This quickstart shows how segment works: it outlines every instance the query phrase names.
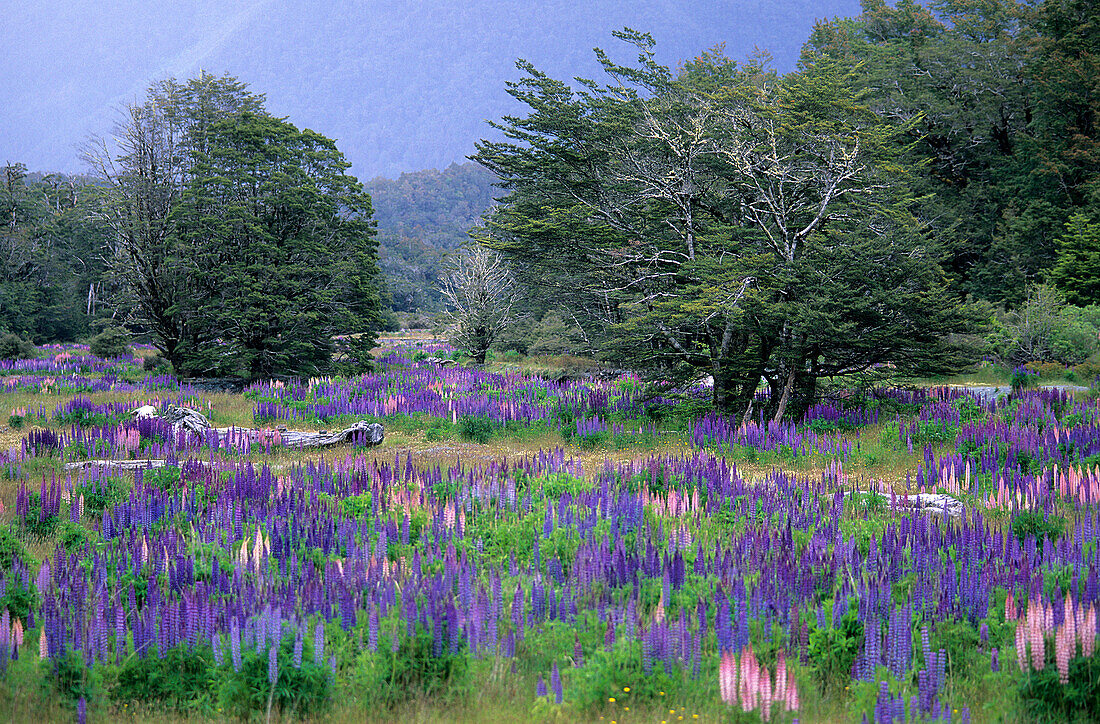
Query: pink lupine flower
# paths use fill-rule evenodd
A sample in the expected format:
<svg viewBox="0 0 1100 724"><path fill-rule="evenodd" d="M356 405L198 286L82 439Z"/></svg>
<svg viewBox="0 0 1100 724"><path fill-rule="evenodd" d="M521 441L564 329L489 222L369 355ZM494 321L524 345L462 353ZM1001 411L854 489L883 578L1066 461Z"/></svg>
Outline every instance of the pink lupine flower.
<svg viewBox="0 0 1100 724"><path fill-rule="evenodd" d="M1025 624L1021 621L1017 625L1015 633L1015 638L1017 662L1022 671L1027 671L1028 667L1027 648L1027 641L1025 628Z"/></svg>
<svg viewBox="0 0 1100 724"><path fill-rule="evenodd" d="M1055 651L1056 665L1058 669L1060 682L1064 685L1068 683L1068 672L1071 650L1074 645L1073 641L1070 637L1070 631L1068 627L1063 626L1058 629L1055 636Z"/></svg>
<svg viewBox="0 0 1100 724"><path fill-rule="evenodd" d="M719 667L719 680L720 694L723 701L727 704L732 704L736 700L738 664L736 659L732 652L727 651L722 654Z"/></svg>

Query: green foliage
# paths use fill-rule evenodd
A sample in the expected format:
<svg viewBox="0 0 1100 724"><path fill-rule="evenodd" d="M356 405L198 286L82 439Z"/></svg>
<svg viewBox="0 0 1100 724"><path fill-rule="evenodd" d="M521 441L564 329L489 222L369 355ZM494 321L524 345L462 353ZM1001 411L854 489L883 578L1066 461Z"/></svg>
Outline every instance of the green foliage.
<svg viewBox="0 0 1100 724"><path fill-rule="evenodd" d="M152 486L164 490L171 490L179 484L181 472L179 466L169 465L165 465L161 467L147 469L142 471L142 483L146 486Z"/></svg>
<svg viewBox="0 0 1100 724"><path fill-rule="evenodd" d="M391 707L400 703L421 698L446 701L462 694L469 681L469 656L462 637L457 652L448 648L449 633L445 630L441 634L442 647L439 653L434 652L433 636L420 625L410 637L401 626L397 651L383 651L381 646L378 653L365 652L360 658L354 675L357 688L368 693L369 698L382 706Z"/></svg>
<svg viewBox="0 0 1100 724"><path fill-rule="evenodd" d="M64 654L40 661L39 665L44 675L42 680L47 696L60 698L67 706L74 707L82 697L92 706L99 702L104 692L102 676L98 667L85 668L80 651L69 651Z"/></svg>
<svg viewBox="0 0 1100 724"><path fill-rule="evenodd" d="M20 415L14 414L9 417L8 422L9 426L13 429L21 429L24 421L24 417Z"/></svg>
<svg viewBox="0 0 1100 724"><path fill-rule="evenodd" d="M1083 212L1072 216L1066 225L1064 236L1060 240L1055 264L1051 274L1052 281L1066 293L1066 298L1070 303L1082 306L1100 303L1100 223L1093 223Z"/></svg>
<svg viewBox="0 0 1100 724"><path fill-rule="evenodd" d="M4 592L0 599L0 609L5 608L10 612L12 616L26 622L31 611L37 611L41 602L33 582L24 582L21 576L10 576L5 579L6 584Z"/></svg>
<svg viewBox="0 0 1100 724"><path fill-rule="evenodd" d="M458 430L462 439L483 444L487 444L492 438L496 427L488 417L482 416L472 416L466 415L460 417L458 421Z"/></svg>
<svg viewBox="0 0 1100 724"><path fill-rule="evenodd" d="M16 560L21 561L26 567L30 561L25 545L12 524L0 526L0 572L9 571Z"/></svg>
<svg viewBox="0 0 1100 724"><path fill-rule="evenodd" d="M208 715L213 713L213 703L219 674L213 664L212 652L207 646L192 650L183 644L164 652L162 656L129 657L117 673L117 681L110 691L111 699L119 703L151 704L176 710Z"/></svg>
<svg viewBox="0 0 1100 724"><path fill-rule="evenodd" d="M102 536L98 532L90 530L82 525L69 521L65 521L59 524L55 534L58 543L69 553L73 553L82 549L85 545L101 540Z"/></svg>
<svg viewBox="0 0 1100 724"><path fill-rule="evenodd" d="M1065 531L1065 522L1062 518L1055 516L1048 516L1042 511L1020 511L1012 518L1011 527L1013 534L1020 540L1021 544L1025 542L1027 538L1034 538L1037 544L1041 547L1045 538L1054 543Z"/></svg>
<svg viewBox="0 0 1100 724"><path fill-rule="evenodd" d="M218 673L218 700L226 714L244 719L252 719L264 716L268 706L290 718L298 717L307 718L321 713L330 706L332 689L331 671L325 666L312 661L312 644L304 641L302 663L298 669L293 666L294 634L286 634L277 654L278 677L273 688L269 680L269 664L267 650L257 654L254 649L242 650L242 662L240 671L235 671L230 664L225 664Z"/></svg>
<svg viewBox="0 0 1100 724"><path fill-rule="evenodd" d="M78 497L82 495L84 499L85 512L95 514L101 513L113 505L126 499L130 486L121 477L111 476L89 480L74 491L74 496Z"/></svg>
<svg viewBox="0 0 1100 724"><path fill-rule="evenodd" d="M362 494L341 499L339 503L339 507L342 514L350 518L361 518L371 510L372 504L372 495L369 491Z"/></svg>
<svg viewBox="0 0 1100 724"><path fill-rule="evenodd" d="M839 627L834 627L829 624L824 627L813 626L809 632L808 654L813 666L813 677L825 695L834 695L842 691L844 686L850 681L852 666L863 642L863 626L858 619L858 599L853 598L849 602L849 610L842 616ZM826 619L831 620L833 604L826 602Z"/></svg>
<svg viewBox="0 0 1100 724"><path fill-rule="evenodd" d="M159 353L158 354L142 359L142 369L146 371L161 374L171 374L173 371L173 367L170 361Z"/></svg>
<svg viewBox="0 0 1100 724"><path fill-rule="evenodd" d="M1031 721L1050 722L1095 721L1096 714L1100 711L1100 652L1094 652L1091 657L1076 656L1069 661L1068 683L1061 684L1059 672L1051 655L1042 671L1029 670L1019 685L1019 693L1022 704Z"/></svg>
<svg viewBox="0 0 1100 724"><path fill-rule="evenodd" d="M678 704L699 698L700 683L678 667L669 672L657 661L648 673L644 670L640 641L619 639L609 652L601 647L587 656L583 667L573 670L566 692L566 699L590 720L597 713L609 708L609 699L614 697L617 704L644 709L655 706L667 707L672 701Z"/></svg>
<svg viewBox="0 0 1100 724"><path fill-rule="evenodd" d="M122 328L115 326L108 326L89 341L89 349L91 353L104 359L113 359L127 356L131 353L129 335Z"/></svg>
<svg viewBox="0 0 1100 724"><path fill-rule="evenodd" d="M51 535L57 527L59 520L58 516L52 514L41 519L42 512L40 494L33 491L28 491L28 502L27 511L20 521L24 529L33 535L40 537Z"/></svg>
<svg viewBox="0 0 1100 724"><path fill-rule="evenodd" d="M498 174L510 192L489 216L486 243L508 255L526 285L545 303L568 310L585 338L597 341L605 358L641 371L648 379L674 385L709 375L714 379L713 404L735 417L749 406L763 377L771 390L767 415L799 419L814 398L818 380L890 362L909 375L954 370L973 359L975 351L957 334L979 329L988 313L953 297L915 218L905 176L904 137L917 132L914 124L892 124L871 110L854 65L820 56L808 57L797 72L780 77L757 59L739 66L716 51L676 72L657 64L652 37L626 29L614 35L637 48L637 66L620 66L600 51L597 57L611 81L609 88L587 79L582 95L524 63L525 78L508 89L530 112L495 124L508 139L479 142L475 160ZM835 169L838 147L859 155L858 171ZM715 143L730 153L681 155L681 143L700 149ZM788 188L798 203L777 200L778 188ZM631 254L610 265L607 261L629 246ZM744 169L769 168L767 180ZM844 176L839 186L819 182Z"/></svg>
<svg viewBox="0 0 1100 724"><path fill-rule="evenodd" d="M348 365L365 370L379 323L380 302L376 243L371 222L371 203L358 180L346 173L349 165L331 139L258 111L245 111L220 117L209 124L210 143L205 149L193 149L194 175L185 186L180 204L173 211L180 228L178 264L187 272L186 302L178 305L191 321L195 336L183 349L183 368L202 374L229 372L247 379L267 378L279 374L312 375L330 370L336 334L356 334ZM247 189L247 202L241 202L242 189Z"/></svg>
<svg viewBox="0 0 1100 724"><path fill-rule="evenodd" d="M34 357L35 353L35 348L33 343L11 332L7 332L0 335L0 359L26 359Z"/></svg>

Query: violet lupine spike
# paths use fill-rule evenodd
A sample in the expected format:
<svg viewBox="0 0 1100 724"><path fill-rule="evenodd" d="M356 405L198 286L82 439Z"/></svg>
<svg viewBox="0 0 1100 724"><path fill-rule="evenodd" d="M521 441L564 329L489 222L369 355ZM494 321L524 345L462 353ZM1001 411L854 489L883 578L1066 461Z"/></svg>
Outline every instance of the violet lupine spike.
<svg viewBox="0 0 1100 724"><path fill-rule="evenodd" d="M269 648L268 655L268 681L273 688L278 680L279 673L278 670L278 650L277 646L273 645Z"/></svg>

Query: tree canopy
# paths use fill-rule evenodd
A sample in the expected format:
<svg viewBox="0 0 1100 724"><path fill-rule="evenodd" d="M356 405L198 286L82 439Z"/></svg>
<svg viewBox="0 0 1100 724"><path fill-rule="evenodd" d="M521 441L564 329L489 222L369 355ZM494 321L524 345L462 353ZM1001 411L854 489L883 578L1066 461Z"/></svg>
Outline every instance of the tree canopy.
<svg viewBox="0 0 1100 724"><path fill-rule="evenodd" d="M112 139L94 146L87 155L112 190L101 208L114 233L113 271L132 322L150 331L157 346L180 372L196 375L239 375L252 378L281 374L313 374L329 367L336 334L354 334L367 349L379 325L379 279L370 200L331 139L266 114L262 99L235 78L202 75L183 84L171 79L153 85L144 103L130 107Z"/></svg>
<svg viewBox="0 0 1100 724"><path fill-rule="evenodd" d="M622 67L599 52L609 83L582 80L579 92L523 63L527 76L508 90L531 110L526 117L507 117L497 124L510 141L480 143L475 159L498 174L509 193L489 219L491 245L514 259L526 282L585 312L585 321L605 339L604 353L647 370L651 377L672 383L709 374L714 380L714 403L726 412L746 414L762 376L771 388L769 415L799 414L813 397L817 379L887 363L916 372L950 368L962 358L950 335L970 328L973 318L949 293L945 277L927 247L926 228L915 222L898 138L909 126L889 121L869 108L850 69L829 57L803 63L798 72L780 78L759 60L740 67L719 53L707 53L675 74L654 61L651 37L628 30L616 35L639 48L638 64Z"/></svg>

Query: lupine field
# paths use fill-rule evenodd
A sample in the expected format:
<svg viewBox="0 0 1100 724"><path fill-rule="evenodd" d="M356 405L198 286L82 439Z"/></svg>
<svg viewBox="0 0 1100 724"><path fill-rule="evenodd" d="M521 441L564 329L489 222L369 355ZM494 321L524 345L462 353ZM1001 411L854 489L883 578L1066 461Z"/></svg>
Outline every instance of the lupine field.
<svg viewBox="0 0 1100 724"><path fill-rule="evenodd" d="M705 387L653 398L635 378L565 382L422 361L446 348L405 345L383 351L376 375L253 384L241 394L209 393L142 370L140 357L104 361L75 346L42 348L35 360L0 361L0 404L8 415L0 458L0 716L82 721L224 719L375 721L894 722L1094 721L1100 718L1100 655L1096 647L1100 580L1100 406L1086 394L1038 388L998 396L934 386L847 392L820 401L799 424L730 421L707 411ZM383 422L388 434L382 446L296 450L282 443L283 429L333 430L362 419ZM228 432L198 434L131 413L143 404L197 409Z"/></svg>

